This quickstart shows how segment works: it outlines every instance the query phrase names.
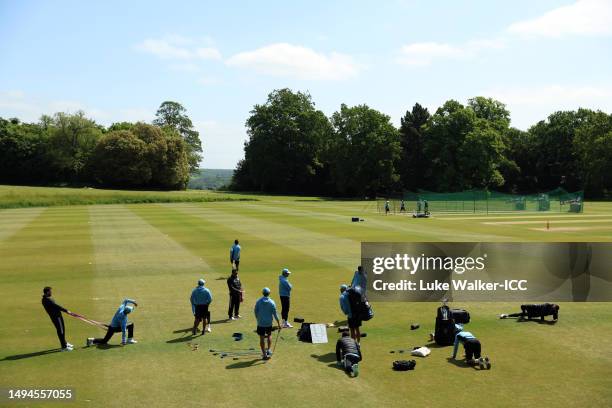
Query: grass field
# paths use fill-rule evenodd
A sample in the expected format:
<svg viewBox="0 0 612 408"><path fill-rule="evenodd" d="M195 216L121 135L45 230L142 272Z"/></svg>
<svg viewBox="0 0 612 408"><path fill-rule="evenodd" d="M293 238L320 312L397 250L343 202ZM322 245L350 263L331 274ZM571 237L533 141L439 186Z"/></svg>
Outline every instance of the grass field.
<svg viewBox="0 0 612 408"><path fill-rule="evenodd" d="M0 185L0 209L13 208L82 205L105 204L165 203L178 202L203 202L226 201L252 201L256 198L235 194L227 194L210 191L195 190L183 191L140 191L110 190L90 188L64 188L42 187L29 187Z"/></svg>
<svg viewBox="0 0 612 408"><path fill-rule="evenodd" d="M314 345L297 342L294 329L283 331L273 359L265 363L251 358L221 359L207 350L257 347L252 307L262 287L269 285L278 304L277 276L284 265L293 271L292 319L296 314L314 322L344 321L338 306L338 285L351 279L354 268L360 261L360 241L612 241L612 203L587 203L583 215L552 214L444 215L429 219L379 215L373 202L341 202L261 196L259 201L78 206L0 210L0 387L74 387L77 401L69 406L101 407L116 406L232 406L389 406L502 406L541 407L612 406L612 303L563 303L558 324L553 326L496 319L498 313L516 310L517 304L491 303L461 303L473 316L468 328L482 340L484 353L492 358L493 370L480 371L449 362L451 348L433 348L430 357L418 360L415 372L393 373L390 363L399 356L389 351L427 344L427 333L433 329L436 303L376 303L374 319L364 324L363 359L360 377L352 380L334 366L335 330L329 330L330 344ZM69 309L103 322L110 319L123 297L134 297L140 305L131 317L139 344L119 348L120 335L114 337L109 348L83 348L86 336L102 335L101 330L66 317L67 337L75 346L73 353L56 353L57 337L40 303L40 291L44 285L53 285L56 301ZM225 279L229 272L228 250L234 238L239 238L243 247L241 277L247 293L239 321L225 323L227 299ZM191 339L186 330L192 325L189 293L202 275L214 294L212 309L213 333ZM245 332L244 341L233 342L232 332ZM350 223L350 216L361 216L366 222ZM420 330L408 330L413 322L421 323ZM188 343L200 344L195 352Z"/></svg>

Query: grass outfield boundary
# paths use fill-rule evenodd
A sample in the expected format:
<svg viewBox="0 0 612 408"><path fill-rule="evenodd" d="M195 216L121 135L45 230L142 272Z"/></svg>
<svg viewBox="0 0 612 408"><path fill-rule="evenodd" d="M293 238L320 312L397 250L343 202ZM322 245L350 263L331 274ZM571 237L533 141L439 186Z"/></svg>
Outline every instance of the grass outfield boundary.
<svg viewBox="0 0 612 408"><path fill-rule="evenodd" d="M159 203L190 202L214 202L237 201L257 201L257 198L234 194L226 194L210 191L195 190L181 191L143 191L111 190L88 188L29 187L0 185L0 209L38 207L109 204L136 204Z"/></svg>

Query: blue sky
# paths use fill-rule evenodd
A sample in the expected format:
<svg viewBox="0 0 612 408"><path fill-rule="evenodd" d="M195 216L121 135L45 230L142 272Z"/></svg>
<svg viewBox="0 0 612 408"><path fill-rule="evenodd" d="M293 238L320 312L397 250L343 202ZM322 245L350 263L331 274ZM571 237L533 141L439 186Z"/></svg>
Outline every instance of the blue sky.
<svg viewBox="0 0 612 408"><path fill-rule="evenodd" d="M103 125L122 120L151 120L157 107L164 99L182 102L203 137L205 168L233 168L243 154L244 123L254 104L263 103L271 90L285 87L310 92L316 105L330 116L343 103L350 105L365 103L390 115L394 123L417 101L433 111L448 98L464 101L476 95L492 96L507 104L512 113L512 125L524 129L556 110L583 107L612 111L612 0L549 0L527 1L460 0L419 1L415 0L365 1L274 1L242 2L70 1L41 2L0 0L0 116L36 121L42 113L83 110Z"/></svg>

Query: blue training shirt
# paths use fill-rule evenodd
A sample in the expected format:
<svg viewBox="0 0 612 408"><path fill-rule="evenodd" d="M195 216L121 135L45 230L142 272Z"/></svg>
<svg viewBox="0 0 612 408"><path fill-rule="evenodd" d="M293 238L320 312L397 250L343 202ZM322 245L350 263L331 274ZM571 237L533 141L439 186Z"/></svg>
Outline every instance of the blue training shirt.
<svg viewBox="0 0 612 408"><path fill-rule="evenodd" d="M230 249L230 261L238 261L240 260L240 256L241 248L239 244L234 244Z"/></svg>
<svg viewBox="0 0 612 408"><path fill-rule="evenodd" d="M279 321L278 317L275 302L268 297L264 296L257 300L255 306L254 311L258 327L271 327L273 322L273 318Z"/></svg>
<svg viewBox="0 0 612 408"><path fill-rule="evenodd" d="M281 296L290 297L292 288L292 284L289 282L287 277L283 275L279 275L279 296Z"/></svg>
<svg viewBox="0 0 612 408"><path fill-rule="evenodd" d="M347 290L340 295L339 299L340 307L342 311L348 318L352 318L352 314Z"/></svg>
<svg viewBox="0 0 612 408"><path fill-rule="evenodd" d="M122 303L116 312L112 319L110 326L115 328L117 327L121 328L122 332L122 343L125 343L126 339L126 331L128 322L128 318L124 311L127 305L137 303L131 299L124 299Z"/></svg>
<svg viewBox="0 0 612 408"><path fill-rule="evenodd" d="M462 331L458 333L457 333L455 337L453 353L452 358L454 359L456 356L458 349L459 343L463 344L466 340L471 339L475 339L475 336L472 335L472 333L466 331Z"/></svg>
<svg viewBox="0 0 612 408"><path fill-rule="evenodd" d="M209 305L212 301L212 295L209 289L203 286L198 286L192 290L190 300L191 304L193 313L195 313L195 305Z"/></svg>

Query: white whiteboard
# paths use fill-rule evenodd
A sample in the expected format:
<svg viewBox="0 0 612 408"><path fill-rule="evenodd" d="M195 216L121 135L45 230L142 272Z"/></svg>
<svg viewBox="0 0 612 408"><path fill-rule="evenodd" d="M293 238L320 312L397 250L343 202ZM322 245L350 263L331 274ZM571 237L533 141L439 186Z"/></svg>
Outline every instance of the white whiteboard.
<svg viewBox="0 0 612 408"><path fill-rule="evenodd" d="M312 342L314 344L328 343L326 328L325 324L311 324L310 327Z"/></svg>

